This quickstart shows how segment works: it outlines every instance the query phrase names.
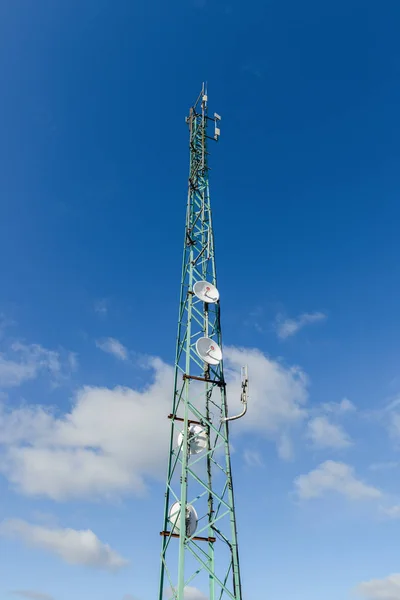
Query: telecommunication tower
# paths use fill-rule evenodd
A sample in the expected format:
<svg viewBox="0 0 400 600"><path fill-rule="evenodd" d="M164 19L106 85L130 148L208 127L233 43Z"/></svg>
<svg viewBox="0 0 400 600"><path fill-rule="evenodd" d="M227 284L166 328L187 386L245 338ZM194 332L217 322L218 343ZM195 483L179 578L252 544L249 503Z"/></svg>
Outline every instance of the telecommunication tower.
<svg viewBox="0 0 400 600"><path fill-rule="evenodd" d="M220 315L220 300L217 285L213 231L209 189L208 140L218 141L220 133L219 124L221 117L215 113L213 117L207 115L207 91L204 85L186 120L189 127L190 166L175 366L174 390L171 415L171 430L165 499L158 600L194 600L206 598L210 600L242 600L238 547L229 440L229 421L240 418L246 413L248 384L247 369L243 367L241 397L243 411L235 416L229 416L223 366Z"/></svg>

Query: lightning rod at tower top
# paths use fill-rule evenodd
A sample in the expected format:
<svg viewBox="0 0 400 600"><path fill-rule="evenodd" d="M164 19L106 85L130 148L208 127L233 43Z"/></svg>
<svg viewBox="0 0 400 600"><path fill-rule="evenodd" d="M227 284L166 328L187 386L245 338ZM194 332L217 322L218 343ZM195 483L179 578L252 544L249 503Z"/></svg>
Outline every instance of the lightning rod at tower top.
<svg viewBox="0 0 400 600"><path fill-rule="evenodd" d="M242 368L241 411L238 415L228 415L226 382L224 376L220 309L221 305L217 282L214 239L209 186L208 143L219 139L221 117L216 113L209 117L207 87L203 84L201 91L188 116L190 161L186 218L176 347L174 385L171 412L168 416L171 427L165 495L163 528L161 532L161 550L158 600L189 600L196 597L211 600L242 600L242 593L229 439L229 423L243 416L247 409L248 380L246 367Z"/></svg>

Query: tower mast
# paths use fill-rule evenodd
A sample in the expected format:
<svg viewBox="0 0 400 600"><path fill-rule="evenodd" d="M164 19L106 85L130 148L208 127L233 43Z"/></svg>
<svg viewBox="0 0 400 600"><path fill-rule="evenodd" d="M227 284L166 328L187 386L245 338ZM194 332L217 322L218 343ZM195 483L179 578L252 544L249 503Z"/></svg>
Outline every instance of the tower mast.
<svg viewBox="0 0 400 600"><path fill-rule="evenodd" d="M171 415L171 430L165 499L158 600L187 600L195 597L194 589L199 590L202 598L213 600L242 600L240 573L229 441L229 421L244 414L247 406L247 371L243 372L242 393L243 413L229 418L223 367L219 293L217 287L214 241L209 189L208 142L219 138L219 115L207 116L207 89L204 85L186 120L189 127L190 166L175 365L174 391Z"/></svg>

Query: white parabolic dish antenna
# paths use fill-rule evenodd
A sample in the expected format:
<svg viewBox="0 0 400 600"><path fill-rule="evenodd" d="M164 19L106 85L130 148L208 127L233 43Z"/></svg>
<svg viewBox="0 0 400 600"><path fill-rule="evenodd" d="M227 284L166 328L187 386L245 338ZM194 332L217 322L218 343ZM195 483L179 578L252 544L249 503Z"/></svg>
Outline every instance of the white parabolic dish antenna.
<svg viewBox="0 0 400 600"><path fill-rule="evenodd" d="M194 293L201 301L209 303L216 303L219 299L219 293L217 288L212 284L205 281L196 282L193 288Z"/></svg>
<svg viewBox="0 0 400 600"><path fill-rule="evenodd" d="M207 446L207 434L204 428L199 425L195 424L191 424L189 427L189 450L190 454L198 454L204 450ZM178 445L181 446L183 439L183 432L181 432L178 437Z"/></svg>
<svg viewBox="0 0 400 600"><path fill-rule="evenodd" d="M192 536L195 532L197 528L198 516L196 511L193 506L187 504L186 513L186 536ZM180 524L180 517L181 507L180 502L175 502L171 507L169 515L169 518L173 528L173 533L179 534L180 530L179 526Z"/></svg>
<svg viewBox="0 0 400 600"><path fill-rule="evenodd" d="M199 356L206 362L211 365L217 365L222 359L222 352L219 346L213 340L209 338L204 337L197 340L196 345L196 350Z"/></svg>

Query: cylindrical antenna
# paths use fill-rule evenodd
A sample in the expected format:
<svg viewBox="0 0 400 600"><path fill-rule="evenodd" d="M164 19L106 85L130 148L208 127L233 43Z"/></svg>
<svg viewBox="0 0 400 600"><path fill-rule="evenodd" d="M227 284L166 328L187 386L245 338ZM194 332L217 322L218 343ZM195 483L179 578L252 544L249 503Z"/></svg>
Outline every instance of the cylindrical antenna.
<svg viewBox="0 0 400 600"><path fill-rule="evenodd" d="M243 411L239 414L234 416L221 419L222 422L237 420L245 415L247 411L248 391L248 369L247 365L242 368L242 381L241 388L242 386L241 397L241 402L243 406Z"/></svg>

